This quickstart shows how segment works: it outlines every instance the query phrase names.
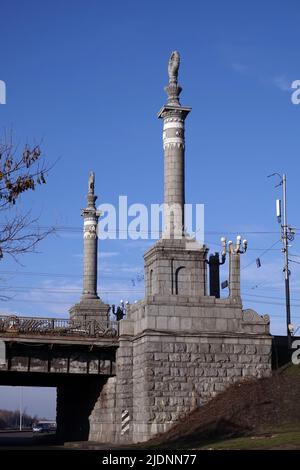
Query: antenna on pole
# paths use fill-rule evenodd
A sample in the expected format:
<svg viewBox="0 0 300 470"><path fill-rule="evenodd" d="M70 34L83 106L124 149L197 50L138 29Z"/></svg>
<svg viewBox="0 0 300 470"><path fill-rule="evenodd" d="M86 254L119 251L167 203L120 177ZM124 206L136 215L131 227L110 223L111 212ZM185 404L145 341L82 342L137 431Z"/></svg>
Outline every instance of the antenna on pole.
<svg viewBox="0 0 300 470"><path fill-rule="evenodd" d="M280 225L281 222L281 201L282 200L278 199L276 201L276 212L277 220Z"/></svg>

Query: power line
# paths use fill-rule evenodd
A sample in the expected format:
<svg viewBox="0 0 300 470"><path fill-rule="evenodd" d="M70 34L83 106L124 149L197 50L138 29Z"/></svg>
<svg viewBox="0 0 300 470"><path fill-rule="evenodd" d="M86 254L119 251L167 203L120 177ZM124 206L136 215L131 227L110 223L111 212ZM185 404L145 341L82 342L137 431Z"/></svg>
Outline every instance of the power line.
<svg viewBox="0 0 300 470"><path fill-rule="evenodd" d="M49 277L54 277L73 278L71 277L78 278L82 278L82 273L80 274L58 273L44 272L40 272L34 271L36 272L24 271L0 271L0 276L3 275L19 275ZM101 271L98 271L98 274L101 279L105 279L122 280L130 279L130 276L123 277L109 276L101 274ZM136 273L132 273L132 275L138 274L139 270L137 270Z"/></svg>
<svg viewBox="0 0 300 470"><path fill-rule="evenodd" d="M262 298L264 298L276 300L280 300L284 301L286 299L282 298L271 296L256 294L252 294L246 291L243 293L247 296ZM294 298L293 300L295 301L299 301L300 303L300 298Z"/></svg>
<svg viewBox="0 0 300 470"><path fill-rule="evenodd" d="M225 235L242 233L245 234L277 234L278 232L271 230L252 231L250 230L209 230L204 233L218 235L223 234ZM53 229L59 232L71 232L82 233L83 228L78 226L74 226L52 225L53 226L41 225L42 226L36 225L38 226L32 226L32 229L46 230ZM128 229L116 229L114 230L105 230L104 233L121 233L128 232ZM149 234L154 233L161 234L163 230L154 230L148 229L150 230L140 230L139 233L147 233ZM6 224L0 224L0 228L4 228ZM300 230L300 229L296 228L296 231Z"/></svg>
<svg viewBox="0 0 300 470"><path fill-rule="evenodd" d="M70 294L77 294L81 292L81 289L57 290L49 288L32 288L25 286L24 287L14 288L8 289L12 292L16 291L19 292L26 292L30 291L31 293L40 291L49 293ZM274 300L283 301L284 299L266 295L252 294L246 291L244 295L255 298L250 299L243 298L243 300L249 301L257 303L266 303L276 305L285 305L281 302L274 302ZM100 289L101 295L113 294L128 293L136 295L139 294L143 294L144 292L143 290L123 289L104 289ZM273 302L257 300L258 299L273 299ZM24 299L22 300L30 302L33 301L39 301L36 299ZM292 300L295 302L300 302L300 299L296 298ZM8 299L16 302L16 300L21 301L21 299ZM46 303L49 301L47 300L40 301ZM300 304L292 304L295 306L300 306Z"/></svg>
<svg viewBox="0 0 300 470"><path fill-rule="evenodd" d="M270 247L266 249L261 253L260 252L259 257L261 257L265 255L267 253L272 249L273 249L273 247L279 243L280 243L280 240L277 240L277 241L273 243ZM246 269L251 265L256 262L256 258L250 262L245 266L241 269L243 270Z"/></svg>
<svg viewBox="0 0 300 470"><path fill-rule="evenodd" d="M275 248L257 247L247 247L247 251L272 251L277 252L282 250L279 248ZM215 246L219 247L221 245L217 243L216 243L206 240L205 244L206 243L209 243L207 244Z"/></svg>
<svg viewBox="0 0 300 470"><path fill-rule="evenodd" d="M13 302L20 303L18 302L27 303L35 303L50 304L61 305L65 305L69 306L71 302L63 301L39 300L35 299L31 300L27 299L21 299L23 298L19 299L13 299L12 298ZM249 302L249 303L274 305L278 306L282 306L285 304L284 303L265 301L256 301L252 299L242 299L245 301ZM272 313L270 315L271 318L275 317L276 318L281 318L282 314ZM294 308L295 307L300 307L300 304L292 304ZM293 318L300 318L300 315L295 314ZM10 302L9 301L5 301L4 303L3 301L3 306L8 305L6 304Z"/></svg>
<svg viewBox="0 0 300 470"><path fill-rule="evenodd" d="M14 286L16 287L7 287L0 290L4 290L7 292L33 292L38 291L57 294L55 293L62 294L77 294L82 292L82 288L74 289L59 289L43 287L18 286ZM145 292L143 291L139 291L132 289L110 289L100 288L100 292L111 293L133 292L131 293Z"/></svg>
<svg viewBox="0 0 300 470"><path fill-rule="evenodd" d="M243 298L243 301L251 302L257 304L263 304L276 305L285 306L285 304L284 302L280 302L262 301L257 301L253 299L251 299ZM297 304L291 303L291 306L296 307L300 307L300 304Z"/></svg>

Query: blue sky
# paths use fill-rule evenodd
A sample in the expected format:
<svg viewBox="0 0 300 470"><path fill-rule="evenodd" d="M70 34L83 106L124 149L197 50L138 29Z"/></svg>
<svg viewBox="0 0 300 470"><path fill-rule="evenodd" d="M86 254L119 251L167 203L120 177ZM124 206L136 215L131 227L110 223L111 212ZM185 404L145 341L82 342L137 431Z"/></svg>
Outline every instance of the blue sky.
<svg viewBox="0 0 300 470"><path fill-rule="evenodd" d="M299 78L299 4L296 0L264 2L216 1L114 1L56 1L49 2L1 0L1 42L0 78L7 85L7 105L0 105L0 129L12 129L18 144L40 142L49 163L57 162L48 177L48 184L33 194L26 194L19 205L25 210L31 207L34 214L40 214L41 225L69 227L41 243L37 253L24 256L19 265L7 258L2 259L0 268L1 292L11 294L12 299L0 305L1 313L67 317L69 306L79 299L81 284L82 242L80 209L84 206L89 170L96 171L96 190L100 202L116 204L120 195L127 195L130 203L161 203L163 193L162 125L155 115L167 99L163 89L167 82L167 63L171 50L178 49L181 54L180 82L183 88L180 102L193 108L186 123L186 202L205 204L205 242L212 251L218 249L220 235L226 234L229 240L240 233L249 240L249 250L242 260L242 288L245 306L271 315L273 333L285 333L284 295L280 243L262 256L263 252L280 239L274 208L279 192L267 175L274 172L286 172L288 181L288 218L291 225L300 228L298 205L300 107L291 103L291 82ZM143 253L151 241L101 241L99 288L105 301L116 302L122 298L132 301L143 297L143 285L139 280L143 267ZM292 317L295 325L300 325L300 294L299 265L291 262ZM297 235L291 249L294 261L300 261L300 239ZM255 260L259 255L263 266L257 270ZM222 279L227 278L227 265L222 270Z"/></svg>

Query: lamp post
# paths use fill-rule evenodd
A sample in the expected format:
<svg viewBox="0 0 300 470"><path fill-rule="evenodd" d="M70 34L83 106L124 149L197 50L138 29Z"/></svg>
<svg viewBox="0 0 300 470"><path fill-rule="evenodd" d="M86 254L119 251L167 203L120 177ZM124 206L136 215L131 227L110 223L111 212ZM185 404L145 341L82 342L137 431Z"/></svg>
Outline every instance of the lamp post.
<svg viewBox="0 0 300 470"><path fill-rule="evenodd" d="M209 256L209 260L206 260L206 262L209 266L209 275L210 291L210 295L220 299L220 266L224 264L226 260L226 240L223 236L221 239L222 248L221 257L221 261L220 261L218 252L213 253Z"/></svg>
<svg viewBox="0 0 300 470"><path fill-rule="evenodd" d="M112 305L112 313L116 316L116 320L118 321L123 319L125 317L127 309L129 305L129 301L124 302L121 298L119 306L117 306L117 309L115 304Z"/></svg>
<svg viewBox="0 0 300 470"><path fill-rule="evenodd" d="M229 297L241 301L240 290L240 255L245 253L247 250L248 244L247 240L238 235L234 244L231 240L226 243L226 238L222 236L221 241L224 253L224 251L229 253Z"/></svg>

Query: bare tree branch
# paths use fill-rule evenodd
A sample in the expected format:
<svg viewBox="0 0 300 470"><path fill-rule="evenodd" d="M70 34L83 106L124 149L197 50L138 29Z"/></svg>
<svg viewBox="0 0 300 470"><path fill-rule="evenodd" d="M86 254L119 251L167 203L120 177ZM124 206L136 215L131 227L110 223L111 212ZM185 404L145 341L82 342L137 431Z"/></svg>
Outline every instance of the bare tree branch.
<svg viewBox="0 0 300 470"><path fill-rule="evenodd" d="M23 214L15 210L15 205L21 195L28 191L34 191L38 186L46 183L46 176L50 169L46 165L39 145L30 146L26 144L21 153L18 149L18 145L14 144L11 131L9 134L5 133L2 141L0 141L0 211L7 211L3 222L0 226L0 258L5 253L11 255L16 261L18 256L24 253L35 251L37 244L55 230L53 229L40 229L37 223L39 218L32 218L30 212Z"/></svg>
<svg viewBox="0 0 300 470"><path fill-rule="evenodd" d="M40 229L38 225L38 218L31 218L30 211L25 214L16 213L12 218L4 220L6 221L0 226L0 248L3 253L7 253L16 260L16 257L21 254L35 251L36 245L50 234L55 232L55 228L44 229Z"/></svg>

